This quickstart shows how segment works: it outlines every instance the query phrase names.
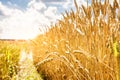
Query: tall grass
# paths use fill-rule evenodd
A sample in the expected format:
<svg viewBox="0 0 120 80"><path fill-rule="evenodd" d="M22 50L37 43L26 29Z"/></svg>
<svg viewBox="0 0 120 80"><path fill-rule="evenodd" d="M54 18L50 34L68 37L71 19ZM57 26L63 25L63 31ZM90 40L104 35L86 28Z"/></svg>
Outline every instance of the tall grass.
<svg viewBox="0 0 120 80"><path fill-rule="evenodd" d="M78 6L75 0L74 0L76 9L76 12L71 9L71 11L64 14L62 20L60 20L54 25L49 29L49 31L44 34L39 36L34 40L32 41L34 42L33 46L34 60L39 71L44 73L46 78L49 80L66 80L70 79L75 80L120 80L120 46L120 37L119 39L120 33L120 14L117 13L120 12L120 6L119 6L117 1L115 0L112 7L108 0L105 0L103 4L100 2L93 0L92 1L91 5L86 7L83 4L80 8Z"/></svg>
<svg viewBox="0 0 120 80"><path fill-rule="evenodd" d="M0 41L0 80L11 80L13 76L14 77L17 73L18 63L19 59L20 49L17 45L16 47L16 44L11 44L7 42Z"/></svg>

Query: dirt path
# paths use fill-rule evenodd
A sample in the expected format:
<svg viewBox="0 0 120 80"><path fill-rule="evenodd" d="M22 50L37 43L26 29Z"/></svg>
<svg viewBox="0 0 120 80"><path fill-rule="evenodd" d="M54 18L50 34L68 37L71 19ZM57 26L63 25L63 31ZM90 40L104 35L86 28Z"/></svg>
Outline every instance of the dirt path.
<svg viewBox="0 0 120 80"><path fill-rule="evenodd" d="M16 80L43 80L40 75L41 74L38 74L37 70L34 65L33 63L32 52L28 53L30 54L25 53L25 51L22 51L21 54L19 64L20 69L18 73L17 78Z"/></svg>

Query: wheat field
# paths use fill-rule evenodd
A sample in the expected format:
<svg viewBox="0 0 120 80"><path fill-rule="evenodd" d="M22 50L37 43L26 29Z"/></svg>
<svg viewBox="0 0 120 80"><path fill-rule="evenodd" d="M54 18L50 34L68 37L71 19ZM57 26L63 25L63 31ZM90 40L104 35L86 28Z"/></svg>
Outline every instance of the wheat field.
<svg viewBox="0 0 120 80"><path fill-rule="evenodd" d="M78 3L74 0L74 2L76 10L71 9L69 12L67 11L63 14L62 15L62 19L58 20L55 24L50 26L51 27L46 28L46 32L43 34L38 35L36 38L28 41L24 41L23 43L19 42L11 42L7 43L3 41L0 41L0 80L17 80L17 78L15 78L17 75L22 76L20 80L23 80L24 77L23 73L27 73L31 75L30 76L37 77L33 79L32 80L65 80L120 80L120 2L117 2L117 0L114 0L113 5L110 4L109 0L104 0L103 2L100 0L91 0L91 4L86 6L84 5L78 6L79 3ZM25 59L20 58L20 51L24 49L25 53L29 53L29 51L32 51L32 57L30 54L30 60L32 61L29 61L29 57ZM21 65L25 67L25 70L19 70L20 64L19 66L19 61L21 61L22 59ZM32 79L27 74L28 78L24 79L25 80L30 80ZM28 72L31 70L36 74L32 75L32 72ZM24 54L22 55L27 55L29 56L29 54ZM88 4L88 0L87 0L87 4ZM25 63L24 65L22 64ZM36 69L31 69L34 68Z"/></svg>
<svg viewBox="0 0 120 80"><path fill-rule="evenodd" d="M99 1L95 0L92 0L92 1L91 5L87 5L87 7L83 5L80 7L77 5L80 3L78 3L74 0L75 8L76 6L76 11L72 10L63 14L63 18L60 20L48 30L45 34L41 35L39 35L35 40L34 38L33 43L34 49L33 47L35 65L38 67L38 71L42 73L43 73L44 76L46 80L120 80L120 28L120 7L119 3L115 0L114 0L113 5L113 7L109 2L109 0L105 0L103 3Z"/></svg>

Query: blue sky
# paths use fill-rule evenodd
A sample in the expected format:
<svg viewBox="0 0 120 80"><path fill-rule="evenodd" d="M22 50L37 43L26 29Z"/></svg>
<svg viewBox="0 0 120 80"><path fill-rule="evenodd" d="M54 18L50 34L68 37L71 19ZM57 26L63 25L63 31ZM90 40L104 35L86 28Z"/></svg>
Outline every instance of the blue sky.
<svg viewBox="0 0 120 80"><path fill-rule="evenodd" d="M55 23L57 19L61 19L61 13L64 13L66 9L68 12L71 8L74 9L74 0L0 0L0 38L3 39L27 39L32 38L39 34L43 33L45 29L45 26L48 26L52 24L50 23ZM76 0L79 6L82 4L85 5L87 4L86 1L87 0ZM38 30L41 29L42 31ZM90 0L89 1L90 3Z"/></svg>
<svg viewBox="0 0 120 80"><path fill-rule="evenodd" d="M0 0L4 6L5 5L12 7L15 7L21 9L25 9L26 8L28 3L29 3L30 0Z"/></svg>

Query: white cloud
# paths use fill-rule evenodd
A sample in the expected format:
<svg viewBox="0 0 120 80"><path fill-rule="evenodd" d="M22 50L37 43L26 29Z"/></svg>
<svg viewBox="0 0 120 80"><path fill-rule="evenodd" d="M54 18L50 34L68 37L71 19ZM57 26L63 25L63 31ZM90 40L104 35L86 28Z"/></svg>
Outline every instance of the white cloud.
<svg viewBox="0 0 120 80"><path fill-rule="evenodd" d="M31 0L29 3L27 9L23 11L19 9L13 8L7 7L9 6L3 5L4 4L0 3L0 14L1 12L4 17L5 18L0 19L0 28L2 28L2 35L1 33L0 38L8 38L25 39L32 38L36 36L36 35L40 33L39 28L44 28L43 24L44 25L51 25L49 24L53 21L54 23L56 19L59 18L59 14L58 16L56 12L57 11L57 7L47 7L43 2L39 1L38 2L35 0Z"/></svg>
<svg viewBox="0 0 120 80"><path fill-rule="evenodd" d="M11 10L8 6L4 6L0 1L0 12L5 16L9 16L19 14L22 12L20 10L13 8L15 9L11 8Z"/></svg>
<svg viewBox="0 0 120 80"><path fill-rule="evenodd" d="M73 0L67 0L63 5L63 6L65 9L72 8L74 3Z"/></svg>
<svg viewBox="0 0 120 80"><path fill-rule="evenodd" d="M76 1L78 5L79 6L84 5L86 7L87 6L87 0L76 0ZM89 3L88 3L89 6L91 4Z"/></svg>
<svg viewBox="0 0 120 80"><path fill-rule="evenodd" d="M58 17L59 17L61 16L57 15L57 8L55 7L48 7L48 9L44 12L45 16L49 19L51 19L52 22L55 22ZM55 14L56 14L56 15L55 16Z"/></svg>
<svg viewBox="0 0 120 80"><path fill-rule="evenodd" d="M55 0L52 1L48 2L50 1L46 2L54 5L60 5L63 6L61 7L65 9L69 9L73 8L74 4L74 0L56 0L54 1Z"/></svg>
<svg viewBox="0 0 120 80"><path fill-rule="evenodd" d="M44 1L40 0L30 0L30 1L27 6L26 9L21 10L21 9L16 8L12 7L7 7L9 6L2 4L0 1L0 14L3 14L1 15L0 16L0 31L2 27L2 33L0 33L0 38L8 38L25 39L32 38L38 34L43 32L41 32L40 33L39 28L44 30L45 26L43 25L48 25L48 26L52 23L50 22L54 22L58 19L60 19L61 15L58 14L59 10L58 12L58 7L62 7L59 9L71 10L69 9L74 8L74 0L69 0L61 1L61 2L56 0L55 2L50 2L51 6L49 4L49 6L44 3ZM83 4L85 5L87 4L85 0L76 0L78 4L79 5ZM56 7L55 5L56 3ZM58 5L60 6L57 6Z"/></svg>
<svg viewBox="0 0 120 80"><path fill-rule="evenodd" d="M28 8L30 8L40 11L38 10L46 9L47 8L45 4L41 1L37 2L36 0L32 0L32 1L28 3Z"/></svg>

